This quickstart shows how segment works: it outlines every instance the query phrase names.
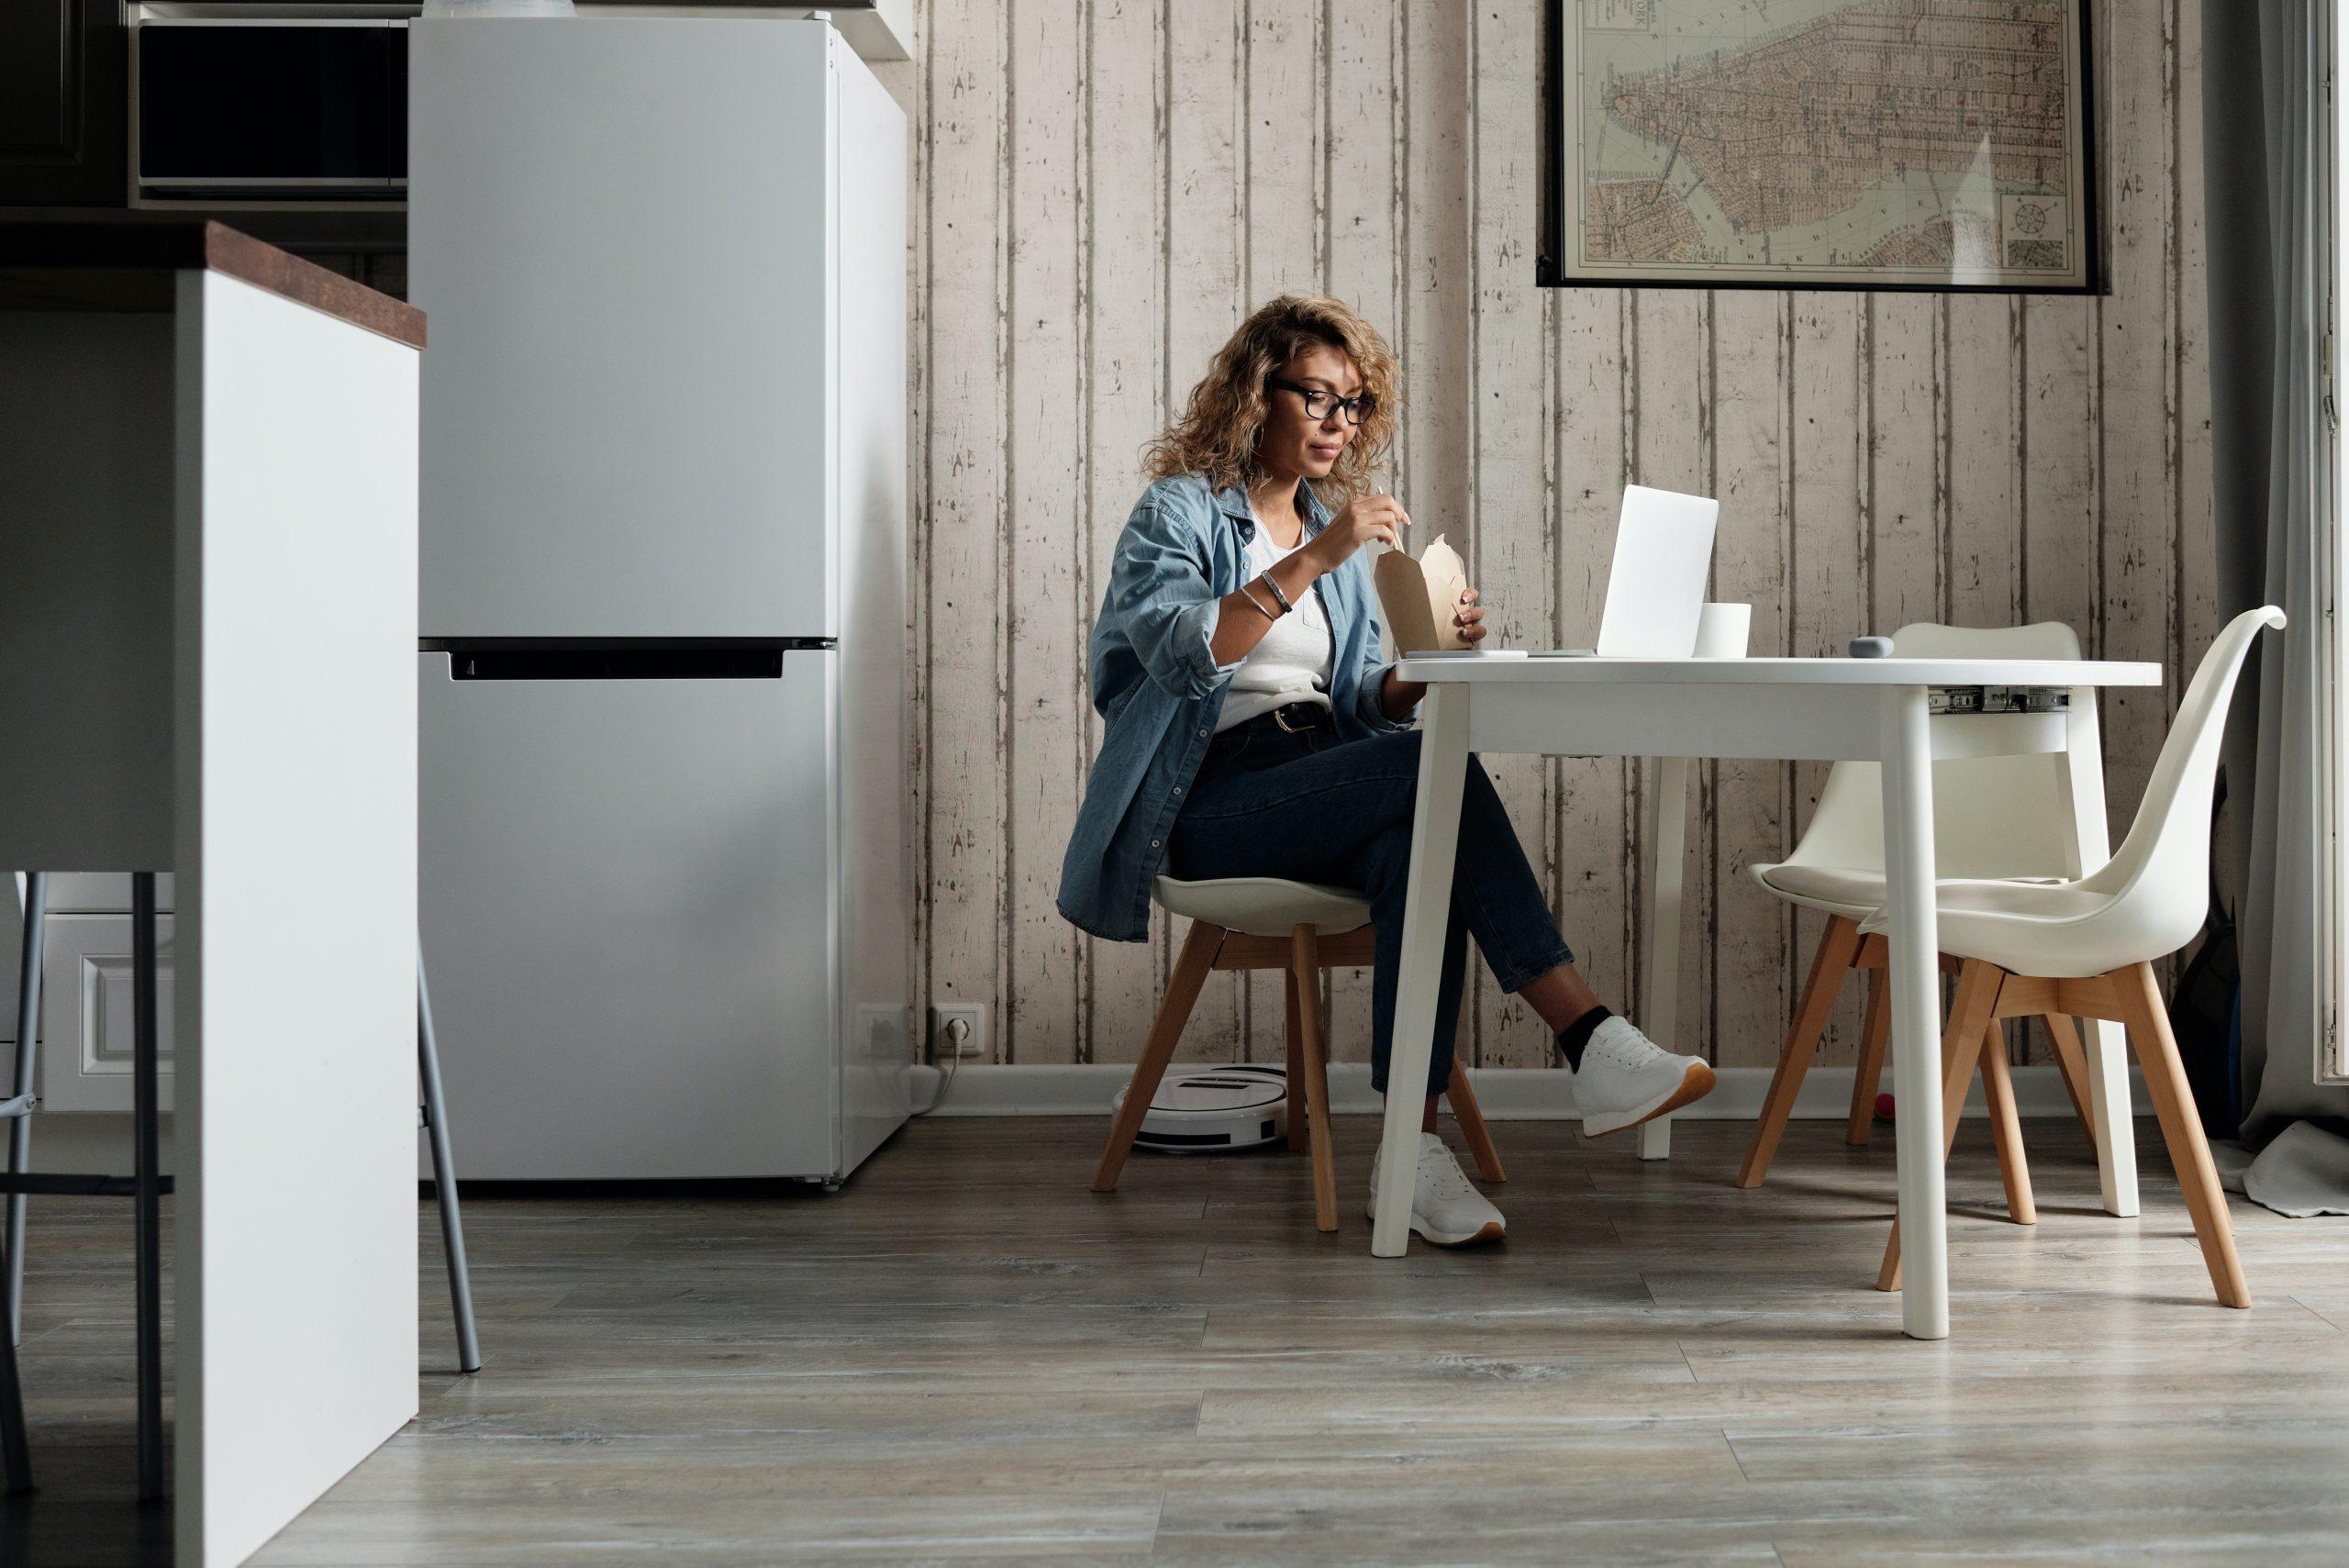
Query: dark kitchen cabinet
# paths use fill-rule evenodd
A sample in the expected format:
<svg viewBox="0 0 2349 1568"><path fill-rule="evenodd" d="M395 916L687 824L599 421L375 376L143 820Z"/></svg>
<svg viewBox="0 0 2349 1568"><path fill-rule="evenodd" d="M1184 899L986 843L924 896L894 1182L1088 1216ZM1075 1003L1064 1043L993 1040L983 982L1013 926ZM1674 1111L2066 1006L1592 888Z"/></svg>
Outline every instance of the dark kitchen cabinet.
<svg viewBox="0 0 2349 1568"><path fill-rule="evenodd" d="M120 0L0 0L0 206L124 206L127 201L127 32Z"/></svg>

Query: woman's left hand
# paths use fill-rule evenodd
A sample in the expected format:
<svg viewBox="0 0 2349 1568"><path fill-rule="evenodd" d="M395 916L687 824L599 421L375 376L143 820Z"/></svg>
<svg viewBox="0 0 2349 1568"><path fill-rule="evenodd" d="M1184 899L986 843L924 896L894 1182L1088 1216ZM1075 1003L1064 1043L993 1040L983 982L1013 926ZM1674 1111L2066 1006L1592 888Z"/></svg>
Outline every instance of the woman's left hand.
<svg viewBox="0 0 2349 1568"><path fill-rule="evenodd" d="M1471 586L1464 590L1453 617L1453 624L1463 642L1471 650L1488 635L1489 628L1483 624L1486 612L1480 602L1480 595Z"/></svg>
<svg viewBox="0 0 2349 1568"><path fill-rule="evenodd" d="M1425 684L1402 681L1391 667L1387 669L1381 693L1381 707L1390 720L1404 722L1426 693ZM1453 623L1465 647L1473 649L1487 636L1490 629L1484 623L1486 612L1475 589L1466 588L1453 612Z"/></svg>

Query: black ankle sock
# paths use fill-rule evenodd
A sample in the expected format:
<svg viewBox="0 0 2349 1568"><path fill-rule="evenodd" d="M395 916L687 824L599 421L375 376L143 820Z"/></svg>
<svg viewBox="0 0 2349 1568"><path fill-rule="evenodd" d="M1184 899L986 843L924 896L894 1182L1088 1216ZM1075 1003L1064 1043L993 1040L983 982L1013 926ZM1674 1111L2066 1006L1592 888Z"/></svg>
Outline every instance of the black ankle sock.
<svg viewBox="0 0 2349 1568"><path fill-rule="evenodd" d="M1614 1016L1609 1008L1602 1005L1593 1006L1555 1036L1557 1046L1564 1054L1570 1070L1578 1071L1585 1048L1591 1035L1602 1021Z"/></svg>

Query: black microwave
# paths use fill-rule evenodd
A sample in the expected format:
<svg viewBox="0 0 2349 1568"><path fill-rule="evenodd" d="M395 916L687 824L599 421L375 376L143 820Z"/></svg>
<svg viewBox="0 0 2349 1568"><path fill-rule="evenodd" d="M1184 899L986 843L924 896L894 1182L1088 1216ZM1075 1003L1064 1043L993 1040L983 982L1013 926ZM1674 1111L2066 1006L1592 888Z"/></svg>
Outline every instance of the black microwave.
<svg viewBox="0 0 2349 1568"><path fill-rule="evenodd" d="M146 201L241 199L360 201L405 199L406 178L406 18L382 16L256 17L140 19L132 28L132 183Z"/></svg>

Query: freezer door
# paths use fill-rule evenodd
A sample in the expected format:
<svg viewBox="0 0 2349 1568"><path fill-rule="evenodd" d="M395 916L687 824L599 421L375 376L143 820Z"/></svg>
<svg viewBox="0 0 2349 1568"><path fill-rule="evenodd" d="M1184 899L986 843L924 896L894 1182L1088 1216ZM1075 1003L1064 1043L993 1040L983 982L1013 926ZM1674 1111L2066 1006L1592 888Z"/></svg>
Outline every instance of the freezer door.
<svg viewBox="0 0 2349 1568"><path fill-rule="evenodd" d="M495 1179L829 1176L837 1164L838 1027L832 652L783 652L778 677L569 679L545 662L507 665L518 678L452 679L451 653L421 654L421 924L457 1157L465 1177Z"/></svg>
<svg viewBox="0 0 2349 1568"><path fill-rule="evenodd" d="M420 18L410 25L409 298L429 313L430 339L420 386L421 631L429 636L838 636L832 240L836 37L825 23L766 18L584 17L565 21Z"/></svg>

